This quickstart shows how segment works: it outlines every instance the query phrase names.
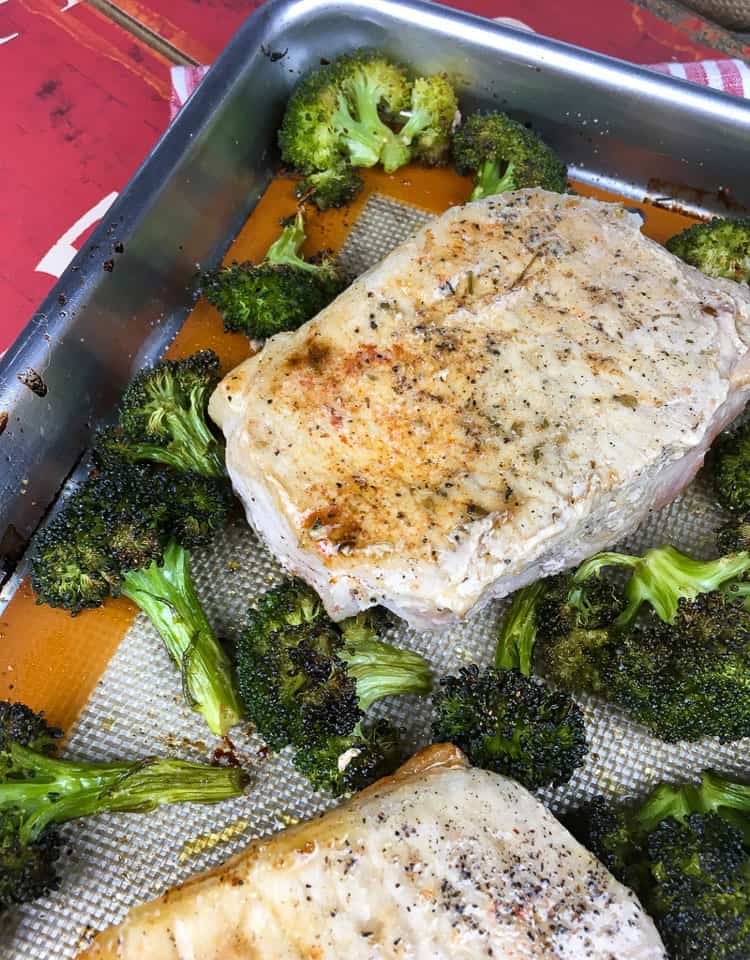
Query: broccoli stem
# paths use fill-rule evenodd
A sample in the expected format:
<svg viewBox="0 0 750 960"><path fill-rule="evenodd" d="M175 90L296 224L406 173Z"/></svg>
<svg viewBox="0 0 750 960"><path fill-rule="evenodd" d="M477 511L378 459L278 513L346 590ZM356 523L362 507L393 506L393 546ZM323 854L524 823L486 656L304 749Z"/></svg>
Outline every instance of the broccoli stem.
<svg viewBox="0 0 750 960"><path fill-rule="evenodd" d="M514 166L511 162L501 177L499 163L494 160L487 160L482 163L477 172L474 188L470 196L470 200L477 200L515 189Z"/></svg>
<svg viewBox="0 0 750 960"><path fill-rule="evenodd" d="M499 669L519 669L524 676L531 676L533 651L536 639L536 613L538 605L546 590L545 582L540 580L525 587L515 593L502 623L495 654L495 666Z"/></svg>
<svg viewBox="0 0 750 960"><path fill-rule="evenodd" d="M750 843L750 786L731 781L712 771L703 771L700 785L686 784L675 786L665 783L658 786L638 809L635 816L638 830L648 835L663 820L669 817L682 820L694 814L719 813L740 829L745 837L745 842Z"/></svg>
<svg viewBox="0 0 750 960"><path fill-rule="evenodd" d="M319 267L315 264L305 261L300 255L301 248L306 238L302 214L298 212L293 222L284 227L279 237L269 248L264 259L269 263L293 266L313 273L318 271Z"/></svg>
<svg viewBox="0 0 750 960"><path fill-rule="evenodd" d="M181 671L185 697L205 718L211 731L221 737L240 720L242 712L235 689L230 661L215 637L197 597L190 572L188 552L174 542L169 542L160 565L153 561L147 568L126 572L121 593L134 601L149 618L159 633L169 653Z"/></svg>
<svg viewBox="0 0 750 960"><path fill-rule="evenodd" d="M107 812L146 812L164 804L192 801L201 802L215 802L239 796L247 781L246 775L237 768L217 767L177 760L154 758L132 762L102 763L81 763L41 755L18 744L11 746L11 759L13 766L28 772L28 779L0 783L0 809L15 807L28 812L23 822L24 840L34 840L48 825Z"/></svg>
<svg viewBox="0 0 750 960"><path fill-rule="evenodd" d="M155 388L159 415L166 423L175 451L170 446L140 442L134 442L130 445L137 454L137 458L166 464L181 471L193 472L203 476L226 477L226 469L221 449L215 437L209 428L204 415L206 393L202 390L192 390L190 397L190 406L188 411L176 403L170 391L164 389L159 397Z"/></svg>
<svg viewBox="0 0 750 960"><path fill-rule="evenodd" d="M616 553L601 553L582 564L574 576L574 581L579 583L599 573L601 567L615 565L630 567L633 571L625 587L626 607L614 623L615 628L624 629L631 625L643 603L648 602L662 620L670 624L674 622L680 599L694 599L701 594L711 592L744 573L750 566L750 553L744 551L709 561L694 560L668 545L649 550L642 558Z"/></svg>
<svg viewBox="0 0 750 960"><path fill-rule="evenodd" d="M369 167L381 162L386 172L391 172L408 163L411 153L407 145L401 142L398 136L379 118L378 107L382 94L380 87L362 74L359 78L351 80L348 87L353 99L357 121L352 117L345 99L341 97L334 119L341 131L349 152L351 163L355 166Z"/></svg>
<svg viewBox="0 0 750 960"><path fill-rule="evenodd" d="M373 703L385 697L407 694L427 695L432 689L432 675L428 664L422 656L416 652L396 647L386 642L373 639L364 639L357 642L349 640L343 646L340 657L347 665L349 671L355 679L360 710L366 712Z"/></svg>

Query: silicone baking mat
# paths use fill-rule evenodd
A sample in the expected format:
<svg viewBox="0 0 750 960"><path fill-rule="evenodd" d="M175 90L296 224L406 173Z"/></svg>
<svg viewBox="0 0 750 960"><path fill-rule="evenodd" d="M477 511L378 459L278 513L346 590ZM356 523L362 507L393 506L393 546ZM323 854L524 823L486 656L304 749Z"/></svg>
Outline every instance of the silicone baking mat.
<svg viewBox="0 0 750 960"><path fill-rule="evenodd" d="M231 734L238 756L252 769L252 782L243 798L214 806L176 805L149 815L110 815L66 827L70 847L62 886L54 895L6 914L0 934L0 956L30 960L72 957L85 945L89 934L121 919L131 905L153 897L192 874L219 863L242 848L251 838L273 832L323 809L334 802L311 791L306 780L294 771L287 753L264 756L259 739L235 731ZM67 749L73 755L98 759L175 753L190 759L207 759L216 745L199 717L184 705L178 676L145 616L137 617L73 730ZM639 792L662 777L680 781L709 765L729 775L750 771L750 740L723 746L713 741L691 745L666 745L654 740L621 715L591 700L585 701L591 749L587 763L565 787L542 794L554 809L561 810L577 800L601 792ZM193 571L208 616L220 636L232 638L253 598L281 579L281 569L240 517L210 548L194 552ZM653 514L626 544L635 551L666 541L698 554L711 552L713 531L723 518L700 476L676 502ZM370 198L339 255L343 267L353 275L363 272L430 218L425 212L377 195ZM471 661L482 663L489 661L503 604L493 603L459 626L432 634L419 634L402 627L393 630L393 640L425 653L439 676ZM414 747L428 741L430 710L424 701L391 701L383 711L401 723Z"/></svg>

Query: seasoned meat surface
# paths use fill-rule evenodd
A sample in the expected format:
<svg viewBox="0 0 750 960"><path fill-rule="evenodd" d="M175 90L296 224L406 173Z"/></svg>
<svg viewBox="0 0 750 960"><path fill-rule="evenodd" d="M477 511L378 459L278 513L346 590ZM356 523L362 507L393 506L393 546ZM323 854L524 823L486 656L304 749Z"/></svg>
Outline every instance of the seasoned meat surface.
<svg viewBox="0 0 750 960"><path fill-rule="evenodd" d="M631 892L621 885L524 788L498 775L467 767L455 748L437 745L416 756L404 768L326 815L251 845L223 867L199 877L132 912L124 924L101 934L85 957L92 960L362 960L475 960L482 956L526 960L666 960L657 932Z"/></svg>
<svg viewBox="0 0 750 960"><path fill-rule="evenodd" d="M395 250L300 330L276 336L224 379L211 400L211 413L226 435L229 472L251 522L285 566L313 584L336 619L380 602L419 628L435 627L464 615L480 602L570 565L617 541L654 508L674 497L696 471L713 436L738 414L747 397L750 291L728 281L709 279L640 233L641 218L616 204L526 189L451 209Z"/></svg>

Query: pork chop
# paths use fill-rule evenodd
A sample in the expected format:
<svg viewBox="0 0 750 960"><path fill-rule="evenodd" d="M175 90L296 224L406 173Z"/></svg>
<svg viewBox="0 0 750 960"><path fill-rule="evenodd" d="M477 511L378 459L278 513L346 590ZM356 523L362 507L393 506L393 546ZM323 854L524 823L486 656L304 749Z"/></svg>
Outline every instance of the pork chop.
<svg viewBox="0 0 750 960"><path fill-rule="evenodd" d="M479 957L548 960L665 960L660 938L633 894L619 883L555 819L544 806L521 786L496 774L468 767L453 746L436 746L424 751L397 772L324 816L252 844L224 866L196 878L132 912L126 921L97 937L86 960L298 960L475 960Z"/></svg>
<svg viewBox="0 0 750 960"><path fill-rule="evenodd" d="M742 410L748 395L749 288L706 277L640 233L641 219L618 204L527 189L452 208L400 246L297 332L279 334L221 381L209 409L227 438L227 467L250 521L285 567L312 584L336 620L380 602L418 628L433 628L464 616L478 604L572 565L623 538L652 509L674 498L697 471L713 438Z"/></svg>

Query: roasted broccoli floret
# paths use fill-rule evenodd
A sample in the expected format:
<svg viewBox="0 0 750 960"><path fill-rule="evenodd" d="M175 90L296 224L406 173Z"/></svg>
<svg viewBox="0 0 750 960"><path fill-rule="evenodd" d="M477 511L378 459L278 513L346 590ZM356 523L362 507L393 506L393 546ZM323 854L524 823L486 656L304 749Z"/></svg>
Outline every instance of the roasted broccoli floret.
<svg viewBox="0 0 750 960"><path fill-rule="evenodd" d="M609 552L597 554L582 564L574 575L575 582L580 583L599 575L602 569L611 566L627 567L632 570L625 587L626 606L614 622L615 628L624 629L632 624L644 603L648 603L662 621L674 623L680 600L692 600L703 594L720 589L722 585L743 575L750 567L750 553L743 551L707 561L696 560L680 552L670 545L664 545L647 551L642 557Z"/></svg>
<svg viewBox="0 0 750 960"><path fill-rule="evenodd" d="M409 107L411 85L405 68L391 61L377 51L360 50L342 56L303 77L289 99L279 134L279 143L284 163L309 178L300 184L299 193L307 196L317 183L309 177L325 174L325 193L312 192L312 199L322 208L337 204L329 201L350 196L355 182L350 172L352 167L369 167L383 161L387 149L390 170L409 161L409 148L399 142L384 120L393 120Z"/></svg>
<svg viewBox="0 0 750 960"><path fill-rule="evenodd" d="M750 428L745 426L735 431L723 434L712 450L713 458L713 478L716 491L722 504L729 509L746 512L750 510Z"/></svg>
<svg viewBox="0 0 750 960"><path fill-rule="evenodd" d="M109 596L126 595L148 615L180 670L186 698L192 707L203 714L212 732L223 736L239 719L241 713L230 664L201 607L191 578L187 548L204 543L225 524L230 496L222 479L180 473L146 464L130 465L122 462L88 479L39 535L32 554L32 583L40 603L63 607L75 614L86 608L99 606Z"/></svg>
<svg viewBox="0 0 750 960"><path fill-rule="evenodd" d="M178 470L214 477L225 477L223 445L210 424L207 411L208 401L219 380L219 359L212 350L204 350L181 360L164 360L138 374L127 388L120 405L117 426L99 433L95 446L95 459L102 465L115 463L119 460L128 462L151 461L166 464Z"/></svg>
<svg viewBox="0 0 750 960"><path fill-rule="evenodd" d="M247 262L218 268L203 275L201 289L204 296L221 313L226 331L244 333L255 339L263 339L281 331L296 329L327 306L346 285L343 277L331 260L325 257L314 261L305 261L300 253L305 237L303 216L299 212L294 219L284 227L280 236L269 249L263 261L257 264Z"/></svg>
<svg viewBox="0 0 750 960"><path fill-rule="evenodd" d="M750 283L750 217L734 220L714 218L707 222L693 225L682 232L670 238L666 243L667 249L674 255L710 276L726 278L741 283Z"/></svg>
<svg viewBox="0 0 750 960"><path fill-rule="evenodd" d="M570 827L616 876L635 890L646 910L652 915L672 960L742 960L750 955L750 787L705 771L700 786L660 784L644 802L619 806L600 797L572 818Z"/></svg>
<svg viewBox="0 0 750 960"><path fill-rule="evenodd" d="M565 166L550 147L527 128L503 113L471 113L453 133L453 153L458 172L463 175L473 174L475 179L470 199L476 200L507 191L537 186L550 191L565 192L567 188L567 172Z"/></svg>
<svg viewBox="0 0 750 960"><path fill-rule="evenodd" d="M446 161L450 150L452 129L458 115L458 103L453 87L445 75L435 75L416 79L411 90L411 100L409 108L403 115L409 118L397 135L400 143L412 148L411 153L413 159L428 165L436 165Z"/></svg>
<svg viewBox="0 0 750 960"><path fill-rule="evenodd" d="M535 663L542 674L550 677L556 684L569 691L584 690L594 693L602 693L604 689L602 674L607 671L610 657L610 627L624 609L624 597L614 583L603 577L594 577L578 583L570 573L564 573L544 581L544 587L539 598L536 620L538 640L535 650Z"/></svg>
<svg viewBox="0 0 750 960"><path fill-rule="evenodd" d="M715 561L696 561L669 547L659 547L640 558L617 554L601 554L584 563L575 573L551 580L537 611L537 666L553 683L573 693L587 691L615 703L665 741L696 740L709 735L729 742L750 735L750 684L746 681L750 664L750 612L745 607L743 590L750 585L734 580L748 568L748 554L729 554ZM633 570L622 591L601 573L611 563L621 563ZM571 599L582 596L587 599L583 608Z"/></svg>
<svg viewBox="0 0 750 960"><path fill-rule="evenodd" d="M565 783L583 762L588 750L583 713L568 694L554 691L530 675L536 632L536 608L543 590L543 582L538 582L516 593L504 619L495 655L495 666L481 670L475 664L460 670L458 675L443 678L433 698L436 714L431 736L435 742L446 740L459 746L473 764L512 777L530 789Z"/></svg>
<svg viewBox="0 0 750 960"><path fill-rule="evenodd" d="M59 883L57 863L62 847L58 825L70 820L110 812L146 812L164 804L179 802L215 802L239 796L248 780L243 772L235 768L217 767L171 759L150 759L112 763L97 763L59 759L55 755L56 743L63 732L47 725L41 715L22 704L0 701L0 912L13 904L34 900L56 888Z"/></svg>
<svg viewBox="0 0 750 960"><path fill-rule="evenodd" d="M422 656L381 641L373 635L371 619L354 618L336 625L327 615L314 591L298 580L290 580L263 595L249 612L247 626L238 643L237 656L239 687L248 716L271 748L277 750L291 744L304 751L328 743L332 738L351 736L371 704L382 697L408 693L424 694L431 689L431 672Z"/></svg>
<svg viewBox="0 0 750 960"><path fill-rule="evenodd" d="M412 85L406 68L390 60L379 51L359 50L340 57L305 76L297 86L289 101L279 134L283 162L306 178L299 185L298 194L312 199L322 209L350 201L362 183L352 169L382 164L388 173L415 159L432 164L441 162L447 154L450 130L456 114L456 99L450 83L444 76L420 78Z"/></svg>
<svg viewBox="0 0 750 960"><path fill-rule="evenodd" d="M349 735L330 737L318 745L298 750L295 755L294 763L298 770L308 778L316 789L325 791L335 796L356 792L392 772L401 762L403 758L400 735L396 727L388 721L380 719L370 725L359 723Z"/></svg>

